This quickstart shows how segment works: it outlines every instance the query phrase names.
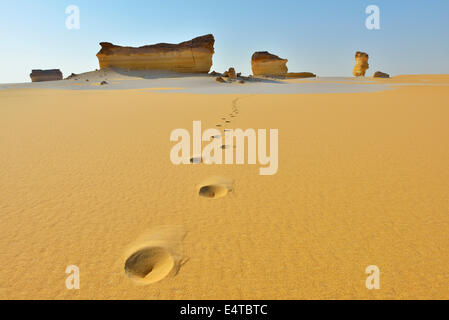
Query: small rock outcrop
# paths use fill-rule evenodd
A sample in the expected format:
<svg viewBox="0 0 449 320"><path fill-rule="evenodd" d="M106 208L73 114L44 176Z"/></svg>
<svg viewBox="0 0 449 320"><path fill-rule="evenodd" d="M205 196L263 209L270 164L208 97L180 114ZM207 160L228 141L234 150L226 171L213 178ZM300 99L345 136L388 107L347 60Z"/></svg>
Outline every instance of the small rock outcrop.
<svg viewBox="0 0 449 320"><path fill-rule="evenodd" d="M62 72L58 69L44 70L39 70L32 70L32 72L30 75L32 82L53 81L62 80L63 78Z"/></svg>
<svg viewBox="0 0 449 320"><path fill-rule="evenodd" d="M75 78L79 76L78 74L73 73L64 79L69 80Z"/></svg>
<svg viewBox="0 0 449 320"><path fill-rule="evenodd" d="M303 78L312 78L316 77L316 75L310 72L291 72L293 73L288 73L286 74L286 78L298 78L296 79Z"/></svg>
<svg viewBox="0 0 449 320"><path fill-rule="evenodd" d="M227 82L221 77L217 77L216 80L218 82L223 83Z"/></svg>
<svg viewBox="0 0 449 320"><path fill-rule="evenodd" d="M235 79L236 77L236 73L234 68L232 67L230 67L227 72L226 70L223 74L224 77L228 77L230 79Z"/></svg>
<svg viewBox="0 0 449 320"><path fill-rule="evenodd" d="M288 61L287 59L283 59L277 56L266 51L259 52L255 52L252 56L251 62L252 70L254 76L285 76L288 71L286 64Z"/></svg>
<svg viewBox="0 0 449 320"><path fill-rule="evenodd" d="M100 69L111 67L133 70L162 70L187 73L208 73L212 65L212 57L214 53L214 44L215 42L213 34L202 36L177 44L159 43L159 44L143 46L138 48L132 47L124 47L105 42L100 43L102 49L96 54L99 61Z"/></svg>
<svg viewBox="0 0 449 320"><path fill-rule="evenodd" d="M380 72L382 71L378 71L374 73L373 77L376 78L390 78L390 75L386 73Z"/></svg>
<svg viewBox="0 0 449 320"><path fill-rule="evenodd" d="M367 53L357 51L355 55L355 63L356 63L353 70L353 75L356 77L361 76L365 76L366 70L370 68L369 67L368 61L369 57Z"/></svg>

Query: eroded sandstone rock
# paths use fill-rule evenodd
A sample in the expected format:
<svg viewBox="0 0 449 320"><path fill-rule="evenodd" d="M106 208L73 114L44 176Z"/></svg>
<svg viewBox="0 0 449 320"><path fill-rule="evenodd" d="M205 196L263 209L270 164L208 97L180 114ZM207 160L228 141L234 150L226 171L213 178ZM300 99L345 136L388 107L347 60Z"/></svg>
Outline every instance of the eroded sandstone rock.
<svg viewBox="0 0 449 320"><path fill-rule="evenodd" d="M310 72L291 72L293 73L288 73L286 74L286 78L309 78L316 77L316 75Z"/></svg>
<svg viewBox="0 0 449 320"><path fill-rule="evenodd" d="M214 53L214 38L212 34L202 36L177 44L162 43L144 46L138 48L132 47L124 47L105 42L100 43L102 48L97 55L101 69L112 67L134 70L163 70L188 73L208 73L212 65L212 57Z"/></svg>
<svg viewBox="0 0 449 320"><path fill-rule="evenodd" d="M54 69L46 70L35 69L37 70L32 70L32 72L30 75L32 82L53 81L60 80L64 79L63 78L62 72L58 69Z"/></svg>
<svg viewBox="0 0 449 320"><path fill-rule="evenodd" d="M254 76L262 75L263 76L285 76L288 71L286 64L288 61L287 59L283 59L277 56L266 51L259 52L255 52L252 57L251 61L252 71Z"/></svg>
<svg viewBox="0 0 449 320"><path fill-rule="evenodd" d="M361 76L365 76L366 71L369 67L368 61L369 57L367 53L357 51L355 55L355 61L356 63L353 70L353 75L356 77Z"/></svg>
<svg viewBox="0 0 449 320"><path fill-rule="evenodd" d="M390 78L390 75L386 73L380 72L382 71L378 71L374 73L373 77L378 78Z"/></svg>
<svg viewBox="0 0 449 320"><path fill-rule="evenodd" d="M228 77L230 79L235 79L236 77L236 73L234 68L232 67L230 67L227 72L226 70L223 74L224 77Z"/></svg>

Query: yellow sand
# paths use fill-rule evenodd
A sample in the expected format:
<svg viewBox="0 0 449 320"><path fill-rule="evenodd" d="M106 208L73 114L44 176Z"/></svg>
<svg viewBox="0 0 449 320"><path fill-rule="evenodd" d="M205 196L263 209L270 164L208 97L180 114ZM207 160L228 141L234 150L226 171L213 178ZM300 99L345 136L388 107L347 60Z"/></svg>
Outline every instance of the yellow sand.
<svg viewBox="0 0 449 320"><path fill-rule="evenodd" d="M10 90L0 92L0 299L7 299L333 299L449 299L449 87L412 85L374 93L282 95L202 95L152 92L139 90L113 91ZM203 128L212 128L231 112L233 100L240 112L225 128L279 128L279 172L273 176L259 176L259 165L173 165L170 161L170 131L178 127L191 130L192 120L202 120ZM178 269L157 283L140 285L126 276L124 255L133 243L149 230L172 227L185 230L174 251L167 250L179 260ZM215 175L234 180L233 191L217 200L198 196L198 185ZM381 270L381 289L369 291L365 286L365 267L376 264ZM81 290L66 290L66 266L74 264L81 270ZM163 277L175 261L162 249L147 259L164 258L158 269ZM435 83L447 82L449 76L440 76ZM417 80L404 77L404 83Z"/></svg>

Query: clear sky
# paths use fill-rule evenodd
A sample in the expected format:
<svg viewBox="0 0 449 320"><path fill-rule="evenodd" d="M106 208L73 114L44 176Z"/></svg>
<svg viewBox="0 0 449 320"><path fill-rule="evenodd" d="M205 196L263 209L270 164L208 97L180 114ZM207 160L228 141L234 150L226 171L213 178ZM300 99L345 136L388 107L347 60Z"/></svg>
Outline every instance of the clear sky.
<svg viewBox="0 0 449 320"><path fill-rule="evenodd" d="M0 83L28 82L31 69L47 69L60 68L65 77L73 72L80 73L98 68L98 61L95 55L100 49L99 42L106 41L125 46L138 46L162 42L177 43L201 35L212 33L216 38L213 70L222 71L232 66L245 74L251 73L250 59L253 52L265 50L290 60L287 64L291 72L310 71L322 76L350 76L353 68L355 51L366 51L370 56L369 75L378 70L392 74L449 73L449 0L368 0L336 0L267 0L69 0L0 0ZM380 8L380 30L368 30L365 26L365 8L372 3ZM80 30L68 30L65 23L67 16L65 10L68 5L77 5L80 10Z"/></svg>

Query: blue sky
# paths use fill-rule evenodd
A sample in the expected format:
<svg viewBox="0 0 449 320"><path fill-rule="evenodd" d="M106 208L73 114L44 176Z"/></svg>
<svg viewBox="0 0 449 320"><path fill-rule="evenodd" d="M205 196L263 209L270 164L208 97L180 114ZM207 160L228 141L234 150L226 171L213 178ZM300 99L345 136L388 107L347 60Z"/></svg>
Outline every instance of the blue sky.
<svg viewBox="0 0 449 320"><path fill-rule="evenodd" d="M222 71L232 66L245 74L251 73L250 59L253 52L266 50L288 60L289 72L311 71L321 76L350 76L353 68L355 51L360 50L370 54L370 66L369 75L378 70L392 74L449 73L449 0L407 1L398 0L370 1L347 0L343 1L325 0L304 1L298 0L224 0L77 0L0 0L0 83L28 82L31 69L59 68L66 76L73 72L80 73L98 68L98 61L95 55L100 49L99 42L106 41L121 45L138 46L162 42L178 43L200 35L212 33L216 40L213 70ZM365 26L365 8L372 3L380 8L380 30L368 30ZM65 25L66 15L65 10L68 5L77 5L80 9L80 30L68 30Z"/></svg>

